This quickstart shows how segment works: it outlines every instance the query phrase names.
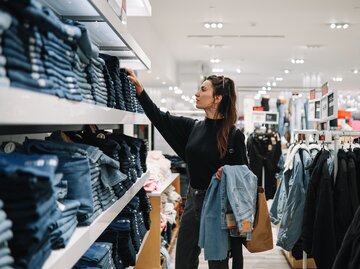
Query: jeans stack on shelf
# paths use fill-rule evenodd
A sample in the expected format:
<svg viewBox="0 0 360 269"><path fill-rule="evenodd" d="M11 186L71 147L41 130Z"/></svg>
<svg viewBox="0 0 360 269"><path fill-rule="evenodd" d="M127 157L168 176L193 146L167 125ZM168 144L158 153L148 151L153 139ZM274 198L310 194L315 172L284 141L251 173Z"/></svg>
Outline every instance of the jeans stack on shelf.
<svg viewBox="0 0 360 269"><path fill-rule="evenodd" d="M3 54L3 50L1 47L0 54L0 86L3 87L9 87L10 85L10 81L7 76L6 73L5 64L6 66L6 59L4 55ZM0 39L2 40L4 39L3 35L4 31L8 29L10 27L11 23L11 16L7 13L0 10Z"/></svg>
<svg viewBox="0 0 360 269"><path fill-rule="evenodd" d="M139 101L136 96L137 95L136 93L136 89L134 84L130 81L130 86L131 90L132 100L134 102L135 110L134 112L141 113L145 113Z"/></svg>
<svg viewBox="0 0 360 269"><path fill-rule="evenodd" d="M97 134L86 132L66 132L66 136L67 134L73 142L91 145L98 147L101 150L109 157L114 160L118 162L120 158L119 153L121 149L120 145L115 141L111 139L105 139L105 135L101 133ZM120 166L118 172L119 176L118 178L120 181L112 186L112 188L118 198L122 197L124 194L133 184L132 180L127 177L126 175L121 172L121 168Z"/></svg>
<svg viewBox="0 0 360 269"><path fill-rule="evenodd" d="M139 192L107 228L98 239L98 241L104 241L112 243L114 248L113 257L117 269L121 269L130 266L134 266L136 262L136 254L140 249L143 240L146 233L151 227L146 227L145 223L150 224L150 220L144 220L141 208L141 198L140 200L141 193Z"/></svg>
<svg viewBox="0 0 360 269"><path fill-rule="evenodd" d="M79 54L79 50L77 50L77 52L74 57L74 61L73 70L75 74L80 90L84 102L92 104L96 104L92 93L92 89L91 85L88 80L86 73L86 69L87 65L85 61L87 61L87 59L84 60L84 56L80 58Z"/></svg>
<svg viewBox="0 0 360 269"><path fill-rule="evenodd" d="M77 215L78 209L80 205L80 202L76 200L69 200L65 199L58 202L59 208L61 212L61 215L54 225L51 229L52 231L50 235L51 242L52 246L52 249L56 249L65 248L75 230L78 223L77 219Z"/></svg>
<svg viewBox="0 0 360 269"><path fill-rule="evenodd" d="M105 269L112 269L116 268L114 264L114 261L112 257L113 250L113 246L111 243L105 242L96 242L91 245L91 246L85 253L81 258L75 265L72 269L83 269L88 268L88 269L92 268Z"/></svg>
<svg viewBox="0 0 360 269"><path fill-rule="evenodd" d="M107 107L114 108L115 106L115 91L114 84L111 77L105 61L104 62L103 67L103 71L104 79L106 84L108 99Z"/></svg>
<svg viewBox="0 0 360 269"><path fill-rule="evenodd" d="M13 229L14 237L9 241L9 245L12 255L15 259L15 268L40 268L49 256L51 251L50 234L51 228L59 218L60 214L56 202L53 185L55 178L55 170L58 164L58 160L56 156L48 155L27 155L16 153L6 154L0 152L0 197L4 203L3 209L13 224Z"/></svg>
<svg viewBox="0 0 360 269"><path fill-rule="evenodd" d="M6 214L3 210L4 205L3 201L0 200L0 268L12 268L12 265L15 259L11 256L11 252L8 246L8 241L12 239L13 238L13 234L11 230L12 224L12 222L8 219Z"/></svg>
<svg viewBox="0 0 360 269"><path fill-rule="evenodd" d="M136 100L136 92L134 97L132 93L132 89L130 86L130 81L127 77L127 74L124 69L120 69L120 78L122 85L122 90L125 102L125 106L127 111L134 112L136 111L136 105L134 100ZM133 97L135 98L133 101Z"/></svg>
<svg viewBox="0 0 360 269"><path fill-rule="evenodd" d="M126 110L125 104L125 100L123 95L122 84L120 77L120 67L119 60L117 57L104 54L100 54L100 57L104 59L111 78L114 86L115 92L115 108L123 110Z"/></svg>
<svg viewBox="0 0 360 269"><path fill-rule="evenodd" d="M92 58L89 65L88 64L87 70L90 82L91 82L92 90L95 101L97 105L106 106L107 106L108 101L106 85L104 78L103 71L102 63L104 60L100 58L94 59L96 58Z"/></svg>

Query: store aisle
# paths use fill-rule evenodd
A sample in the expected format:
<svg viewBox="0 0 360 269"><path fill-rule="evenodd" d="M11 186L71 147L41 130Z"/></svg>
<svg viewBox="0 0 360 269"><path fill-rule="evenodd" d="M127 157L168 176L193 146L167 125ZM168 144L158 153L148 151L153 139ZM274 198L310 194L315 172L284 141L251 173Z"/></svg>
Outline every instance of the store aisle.
<svg viewBox="0 0 360 269"><path fill-rule="evenodd" d="M250 253L244 248L244 269L287 269L291 268L287 262L285 257L282 252L281 248L277 247L274 241L274 246L275 246L273 250L261 253ZM198 269L208 269L207 263L204 259L203 252L200 256L200 264ZM175 269L175 251L176 251L175 247L171 254L171 269ZM273 234L276 235L275 227L273 229ZM274 236L275 240L277 238Z"/></svg>
<svg viewBox="0 0 360 269"><path fill-rule="evenodd" d="M247 251L245 247L243 247L244 261L244 269L287 269L291 268L288 263L283 253L281 248L276 246L277 230L278 230L275 226L272 229L273 234L274 246L273 250L261 253L251 253ZM200 263L198 269L208 269L207 263L204 259L203 253L201 253L200 258ZM175 256L176 246L171 253L171 269L175 269ZM272 207L271 206L272 200L267 200L268 208Z"/></svg>

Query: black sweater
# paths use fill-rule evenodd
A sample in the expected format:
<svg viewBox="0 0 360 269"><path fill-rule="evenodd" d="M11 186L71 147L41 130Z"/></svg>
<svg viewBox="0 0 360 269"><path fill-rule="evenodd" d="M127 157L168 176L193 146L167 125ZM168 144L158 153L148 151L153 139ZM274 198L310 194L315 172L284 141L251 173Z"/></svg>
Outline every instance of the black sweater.
<svg viewBox="0 0 360 269"><path fill-rule="evenodd" d="M173 149L187 164L188 172L190 179L190 186L196 189L207 189L214 173L222 166L226 164L237 165L248 164L246 155L246 151L243 134L240 130L236 130L235 135L233 148L234 152L231 157L232 162L221 159L217 146L217 133L221 120L215 120L207 118L199 122L190 118L173 116L168 113L161 112L157 106L152 101L144 90L138 97L138 98L146 114L150 120L158 130L167 142Z"/></svg>

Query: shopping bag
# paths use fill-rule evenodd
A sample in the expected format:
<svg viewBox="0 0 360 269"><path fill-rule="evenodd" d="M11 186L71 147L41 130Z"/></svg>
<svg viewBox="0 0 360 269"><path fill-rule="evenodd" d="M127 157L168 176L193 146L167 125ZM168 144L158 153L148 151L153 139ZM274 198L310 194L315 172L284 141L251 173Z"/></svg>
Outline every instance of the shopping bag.
<svg viewBox="0 0 360 269"><path fill-rule="evenodd" d="M252 236L251 240L244 242L245 247L252 253L261 252L273 249L273 241L271 225L264 189L262 187L258 187L257 202L257 208L254 221L254 227L252 232Z"/></svg>

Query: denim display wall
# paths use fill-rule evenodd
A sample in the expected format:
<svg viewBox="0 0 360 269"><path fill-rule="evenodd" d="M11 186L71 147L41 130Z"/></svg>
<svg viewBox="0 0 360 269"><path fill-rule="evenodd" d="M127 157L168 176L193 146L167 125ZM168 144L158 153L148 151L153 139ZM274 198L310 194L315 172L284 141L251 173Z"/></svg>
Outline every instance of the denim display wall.
<svg viewBox="0 0 360 269"><path fill-rule="evenodd" d="M99 58L99 50L91 41L90 35L86 27L82 24L69 19L59 19L50 8L44 7L36 0L28 1L23 0L15 1L1 0L0 5L1 18L0 22L1 42L0 69L0 86L10 86L58 96L58 97L76 101L82 101L93 104L135 112L143 112L141 107L136 97L136 91L134 86L128 79L124 72L121 76L119 58L103 54Z"/></svg>
<svg viewBox="0 0 360 269"><path fill-rule="evenodd" d="M96 242L91 245L91 246L85 253L81 258L75 265L73 269L97 268L102 269L112 269L117 268L114 266L113 255L113 244L106 242Z"/></svg>
<svg viewBox="0 0 360 269"><path fill-rule="evenodd" d="M13 224L12 229L14 236L9 242L11 253L15 260L15 268L39 268L49 256L51 251L50 233L61 214L56 204L56 198L53 187L55 179L55 173L58 163L58 157L50 155L28 155L17 153L10 154L0 153L0 199L4 202L3 209Z"/></svg>
<svg viewBox="0 0 360 269"><path fill-rule="evenodd" d="M107 228L98 239L98 241L104 241L112 243L113 247L113 251L112 254L116 269L122 269L129 266L134 266L136 262L136 256L141 246L144 237L146 233L150 228L150 218L149 214L151 209L150 201L145 190L142 188L123 210Z"/></svg>

